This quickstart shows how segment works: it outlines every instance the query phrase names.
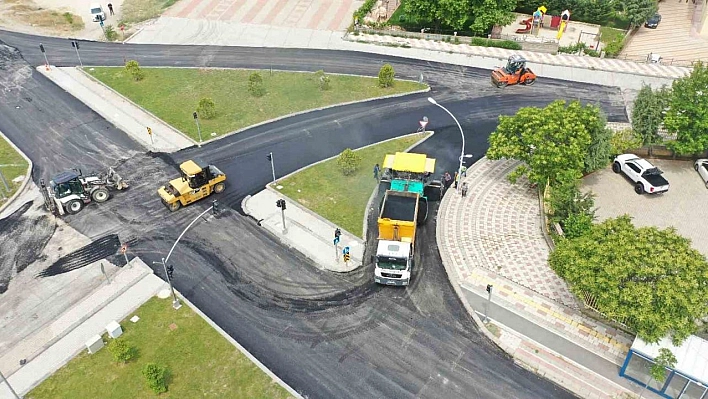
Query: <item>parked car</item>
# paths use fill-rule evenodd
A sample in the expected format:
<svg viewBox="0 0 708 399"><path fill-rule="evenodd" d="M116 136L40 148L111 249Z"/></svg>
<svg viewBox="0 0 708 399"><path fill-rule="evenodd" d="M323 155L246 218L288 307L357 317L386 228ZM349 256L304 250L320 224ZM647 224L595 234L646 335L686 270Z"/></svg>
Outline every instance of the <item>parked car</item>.
<svg viewBox="0 0 708 399"><path fill-rule="evenodd" d="M708 187L708 159L697 159L694 164L694 168L698 173L702 180L705 184L707 189Z"/></svg>
<svg viewBox="0 0 708 399"><path fill-rule="evenodd" d="M645 22L644 26L648 28L655 29L657 28L662 18L660 14L657 13L650 18Z"/></svg>
<svg viewBox="0 0 708 399"><path fill-rule="evenodd" d="M636 194L651 193L653 194L667 192L669 188L669 182L661 175L663 172L644 159L640 158L634 154L623 154L617 156L614 161L612 167L613 172L618 173L623 172L634 184Z"/></svg>
<svg viewBox="0 0 708 399"><path fill-rule="evenodd" d="M90 5L90 12L92 17L92 21L94 22L105 21L106 17L105 13L103 10L101 5L97 3L94 3Z"/></svg>

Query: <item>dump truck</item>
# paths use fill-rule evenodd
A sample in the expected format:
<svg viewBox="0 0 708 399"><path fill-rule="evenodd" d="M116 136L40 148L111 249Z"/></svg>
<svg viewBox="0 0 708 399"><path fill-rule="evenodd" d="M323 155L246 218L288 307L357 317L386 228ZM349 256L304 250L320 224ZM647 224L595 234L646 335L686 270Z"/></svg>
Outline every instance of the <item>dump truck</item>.
<svg viewBox="0 0 708 399"><path fill-rule="evenodd" d="M44 200L45 209L56 215L75 214L82 210L84 206L92 202L101 203L105 202L111 197L110 190L124 190L130 186L113 168L109 168L108 173L92 173L84 176L80 168L75 168L60 173L54 176L46 184L44 179L40 179L40 190Z"/></svg>
<svg viewBox="0 0 708 399"><path fill-rule="evenodd" d="M378 219L378 227L379 233L376 253L374 261L375 282L380 284L402 286L407 286L410 282L415 255L415 240L419 207L421 200L420 194L416 192L405 191L387 190L384 197Z"/></svg>
<svg viewBox="0 0 708 399"><path fill-rule="evenodd" d="M184 161L180 166L181 177L172 180L164 186L160 187L157 191L164 205L172 212L176 211L182 207L211 195L213 193L219 193L224 192L226 176L220 169L213 165L207 165L202 167L192 160Z"/></svg>
<svg viewBox="0 0 708 399"><path fill-rule="evenodd" d="M427 200L436 201L441 199L444 189L443 181L433 179L436 160L428 157L424 154L398 152L394 154L387 154L384 159L382 166L382 182L390 183L390 189L400 191L414 191L418 193Z"/></svg>

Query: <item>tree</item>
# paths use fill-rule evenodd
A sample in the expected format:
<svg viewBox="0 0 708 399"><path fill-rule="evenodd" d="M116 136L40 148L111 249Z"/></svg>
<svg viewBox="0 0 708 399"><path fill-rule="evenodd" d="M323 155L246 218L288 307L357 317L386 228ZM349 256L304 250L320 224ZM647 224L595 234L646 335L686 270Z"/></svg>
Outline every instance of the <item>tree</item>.
<svg viewBox="0 0 708 399"><path fill-rule="evenodd" d="M650 379L645 385L640 395L640 399L652 381L656 381L663 385L666 378L666 369L668 368L672 369L675 367L677 360L672 352L668 349L660 347L658 356L655 358L653 363L649 369Z"/></svg>
<svg viewBox="0 0 708 399"><path fill-rule="evenodd" d="M263 79L260 73L254 72L249 75L248 90L251 95L255 97L262 97L265 93L265 88L263 83Z"/></svg>
<svg viewBox="0 0 708 399"><path fill-rule="evenodd" d="M582 171L586 169L585 163L589 148L593 140L591 133L598 129L602 120L599 109L591 105L583 106L576 100L567 105L565 101L560 100L553 102L544 108L529 107L520 109L515 116L500 116L496 131L492 133L489 139L490 146L486 156L491 159L511 158L523 161L523 165L509 175L509 179L513 182L519 177L527 174L530 181L538 184L555 183L560 172L569 170L579 177Z"/></svg>
<svg viewBox="0 0 708 399"><path fill-rule="evenodd" d="M632 28L640 26L656 13L658 9L657 0L624 0L624 12Z"/></svg>
<svg viewBox="0 0 708 399"><path fill-rule="evenodd" d="M330 84L330 80L329 76L326 75L323 70L319 70L314 73L318 86L321 91L325 91L330 90L331 86Z"/></svg>
<svg viewBox="0 0 708 399"><path fill-rule="evenodd" d="M116 338L109 343L108 348L109 351L112 355L115 361L125 363L131 359L135 356L136 352L135 348L128 344L124 339L120 338Z"/></svg>
<svg viewBox="0 0 708 399"><path fill-rule="evenodd" d="M585 126L591 137L591 141L588 147L584 162L583 172L587 174L596 170L604 168L610 161L612 150L612 138L613 134L612 130L607 127L607 120L598 107L585 107L581 110L584 114L580 117L590 123Z"/></svg>
<svg viewBox="0 0 708 399"><path fill-rule="evenodd" d="M658 134L658 130L664 119L665 108L667 107L670 93L668 89L665 87L655 91L648 85L643 85L638 93L633 105L632 116L632 128L637 136L641 138L642 144L646 146L661 143L662 139Z"/></svg>
<svg viewBox="0 0 708 399"><path fill-rule="evenodd" d="M442 24L460 30L464 27L470 13L470 7L469 0L408 0L402 3L405 13L420 21L428 21L434 24L437 32Z"/></svg>
<svg viewBox="0 0 708 399"><path fill-rule="evenodd" d="M360 156L349 148L347 148L338 156L337 161L337 165L342 173L346 176L348 176L356 172L360 166L362 160Z"/></svg>
<svg viewBox="0 0 708 399"><path fill-rule="evenodd" d="M167 391L167 381L168 371L167 367L154 363L146 363L142 370L142 373L146 380L147 386L157 394L162 393Z"/></svg>
<svg viewBox="0 0 708 399"><path fill-rule="evenodd" d="M490 31L493 26L497 25L504 26L514 21L514 16L513 12L517 5L517 0L474 0L472 6L473 23L469 27L472 32L479 34L484 34Z"/></svg>
<svg viewBox="0 0 708 399"><path fill-rule="evenodd" d="M380 69L378 76L378 82L379 86L383 88L392 87L394 83L395 73L394 68L389 64L384 64Z"/></svg>
<svg viewBox="0 0 708 399"><path fill-rule="evenodd" d="M132 76L134 80L139 81L143 79L145 75L139 64L136 60L130 60L126 62L125 67L126 71Z"/></svg>
<svg viewBox="0 0 708 399"><path fill-rule="evenodd" d="M674 344L678 345L696 330L696 321L708 315L708 304L705 299L708 294L708 262L704 256L690 246L690 241L678 235L673 228L662 230L652 227L635 228L627 215L593 225L589 232L575 239L560 241L549 257L550 267L569 283L572 291L581 297L586 293L595 297L597 309L611 318L623 320L641 339L654 344L667 335L672 335Z"/></svg>
<svg viewBox="0 0 708 399"><path fill-rule="evenodd" d="M679 154L693 154L705 151L708 147L708 65L701 62L695 62L690 75L676 80L672 84L671 95L669 101L669 107L664 119L664 126L671 132L677 133L677 139L666 144L670 148Z"/></svg>
<svg viewBox="0 0 708 399"><path fill-rule="evenodd" d="M205 97L200 100L197 109L198 116L204 119L213 119L216 115L216 109L215 102L210 98Z"/></svg>
<svg viewBox="0 0 708 399"><path fill-rule="evenodd" d="M551 213L548 218L554 223L560 223L565 230L565 222L570 216L577 215L589 215L591 222L595 216L593 208L594 206L594 199L591 193L584 193L580 191L581 182L575 172L569 171L564 171L559 174L556 184L550 187L550 194L548 198L548 203Z"/></svg>

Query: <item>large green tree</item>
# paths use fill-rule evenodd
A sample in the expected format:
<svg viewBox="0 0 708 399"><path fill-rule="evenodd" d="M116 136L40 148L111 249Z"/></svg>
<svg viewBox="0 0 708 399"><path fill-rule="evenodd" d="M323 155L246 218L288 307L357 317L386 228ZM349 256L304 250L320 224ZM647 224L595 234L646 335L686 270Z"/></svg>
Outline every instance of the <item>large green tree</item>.
<svg viewBox="0 0 708 399"><path fill-rule="evenodd" d="M688 76L675 80L672 84L672 90L669 102L669 107L664 119L664 125L666 129L677 134L677 139L666 144L670 148L679 154L692 154L699 153L708 149L708 65L697 62Z"/></svg>
<svg viewBox="0 0 708 399"><path fill-rule="evenodd" d="M654 91L649 85L644 85L638 93L633 105L632 116L632 128L637 136L642 138L642 145L651 145L661 143L662 139L658 134L658 129L664 119L664 113L670 97L670 91L664 87Z"/></svg>
<svg viewBox="0 0 708 399"><path fill-rule="evenodd" d="M658 9L657 0L624 0L623 2L624 12L631 26L634 27L640 26L656 13Z"/></svg>
<svg viewBox="0 0 708 399"><path fill-rule="evenodd" d="M469 27L474 33L481 34L487 33L495 25L505 26L514 21L514 16L513 11L517 5L517 0L473 0L472 7L473 22Z"/></svg>
<svg viewBox="0 0 708 399"><path fill-rule="evenodd" d="M584 106L576 101L567 104L563 100L553 102L544 108L529 107L520 109L515 116L501 116L496 131L492 133L489 139L490 146L486 154L491 160L504 158L521 160L525 163L509 176L512 181L521 176L527 174L530 181L543 185L548 181L555 183L559 174L564 171L574 172L578 178L587 169L586 164L591 144L596 143L599 148L597 153L609 152L609 147L599 143L605 130L604 120L599 109L591 105ZM609 141L610 135L605 138Z"/></svg>
<svg viewBox="0 0 708 399"><path fill-rule="evenodd" d="M678 344L696 331L696 321L708 315L708 263L703 255L691 247L689 239L679 236L673 228L662 230L653 227L635 228L629 216L621 216L592 226L589 232L577 238L560 241L549 259L550 266L570 284L571 289L576 295L591 294L597 299L597 308L611 318L623 320L645 341L655 343L665 336L672 335L674 344Z"/></svg>
<svg viewBox="0 0 708 399"><path fill-rule="evenodd" d="M419 21L428 21L434 24L436 29L439 29L442 24L459 30L463 28L470 14L470 0L407 0L402 3L405 12Z"/></svg>

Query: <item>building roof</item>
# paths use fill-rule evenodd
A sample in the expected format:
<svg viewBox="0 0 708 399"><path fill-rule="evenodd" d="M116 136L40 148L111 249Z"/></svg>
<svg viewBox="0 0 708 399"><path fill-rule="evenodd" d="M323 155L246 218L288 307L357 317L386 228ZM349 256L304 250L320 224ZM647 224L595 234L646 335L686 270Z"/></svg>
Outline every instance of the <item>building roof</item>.
<svg viewBox="0 0 708 399"><path fill-rule="evenodd" d="M186 174L190 176L194 176L202 171L202 168L195 163L194 161L190 160L184 162L180 165L180 169Z"/></svg>
<svg viewBox="0 0 708 399"><path fill-rule="evenodd" d="M408 153L402 152L398 152L395 154L386 154L383 164L383 168L388 168L396 171L400 171L416 173L424 173L426 172L433 173L435 166L435 159L428 158L425 154Z"/></svg>
<svg viewBox="0 0 708 399"><path fill-rule="evenodd" d="M696 336L691 336L678 347L675 347L672 343L670 338L664 338L656 344L649 344L637 337L633 343L631 349L651 359L653 359L659 355L659 349L664 348L669 349L674 355L677 361L674 370L701 382L708 385L708 341L702 339Z"/></svg>

